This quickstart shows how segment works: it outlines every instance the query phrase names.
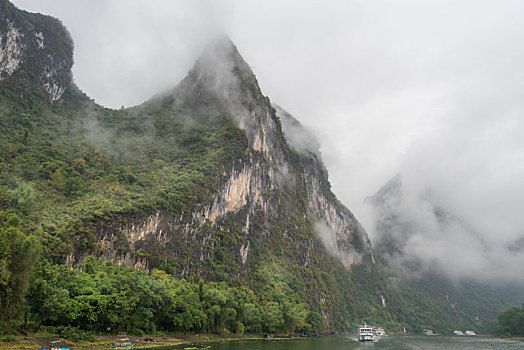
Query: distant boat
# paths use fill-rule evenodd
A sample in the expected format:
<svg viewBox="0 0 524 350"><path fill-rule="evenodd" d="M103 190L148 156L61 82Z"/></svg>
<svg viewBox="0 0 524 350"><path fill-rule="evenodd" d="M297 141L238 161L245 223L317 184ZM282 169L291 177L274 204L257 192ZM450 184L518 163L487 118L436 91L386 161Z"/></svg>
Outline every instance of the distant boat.
<svg viewBox="0 0 524 350"><path fill-rule="evenodd" d="M435 335L431 329L424 329L422 333L425 335L431 336L429 335Z"/></svg>
<svg viewBox="0 0 524 350"><path fill-rule="evenodd" d="M455 330L454 333L454 335L461 336L465 335L464 334L463 332L459 330Z"/></svg>
<svg viewBox="0 0 524 350"><path fill-rule="evenodd" d="M358 339L359 341L364 342L373 342L378 340L377 336L376 336L374 331L374 327L373 327L366 324L359 326Z"/></svg>
<svg viewBox="0 0 524 350"><path fill-rule="evenodd" d="M473 331L471 331L467 330L465 333L465 335L471 336L475 336L477 334Z"/></svg>
<svg viewBox="0 0 524 350"><path fill-rule="evenodd" d="M386 334L383 328L379 327L377 329L376 327L375 333L378 337L383 336L387 335Z"/></svg>

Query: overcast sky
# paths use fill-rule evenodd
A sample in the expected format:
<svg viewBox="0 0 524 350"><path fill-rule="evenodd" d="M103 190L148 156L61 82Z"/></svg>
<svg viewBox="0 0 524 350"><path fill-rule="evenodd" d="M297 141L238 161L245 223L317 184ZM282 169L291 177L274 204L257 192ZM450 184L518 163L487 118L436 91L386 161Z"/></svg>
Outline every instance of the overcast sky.
<svg viewBox="0 0 524 350"><path fill-rule="evenodd" d="M141 103L152 95L177 84L184 76L207 40L218 32L226 33L234 42L257 76L263 92L312 130L319 139L335 193L358 217L373 237L373 223L363 199L376 192L393 174L402 173L413 197L430 190L437 202L465 221L504 254L504 247L524 236L524 20L524 1L419 1L272 1L80 0L13 0L19 8L52 15L61 19L71 33L75 42L74 78L79 87L99 103L111 107L129 106Z"/></svg>

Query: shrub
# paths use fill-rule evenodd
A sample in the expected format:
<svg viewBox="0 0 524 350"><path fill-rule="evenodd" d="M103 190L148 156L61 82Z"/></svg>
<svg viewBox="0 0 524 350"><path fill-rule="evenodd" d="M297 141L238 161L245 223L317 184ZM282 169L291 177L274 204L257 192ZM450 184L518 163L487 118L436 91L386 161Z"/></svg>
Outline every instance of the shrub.
<svg viewBox="0 0 524 350"><path fill-rule="evenodd" d="M153 336L156 337L166 339L167 337L165 333L160 331L158 331L154 333Z"/></svg>
<svg viewBox="0 0 524 350"><path fill-rule="evenodd" d="M141 337L145 335L143 334L145 334L143 330L139 329L134 329L131 333L136 336Z"/></svg>
<svg viewBox="0 0 524 350"><path fill-rule="evenodd" d="M12 335L4 335L6 336L2 336L1 340L4 342L9 342L16 341L16 336Z"/></svg>
<svg viewBox="0 0 524 350"><path fill-rule="evenodd" d="M76 327L68 326L61 326L57 327L57 332L60 336L61 337L65 339L76 341L82 340L91 341L95 340L95 337L93 333L88 331L83 330Z"/></svg>

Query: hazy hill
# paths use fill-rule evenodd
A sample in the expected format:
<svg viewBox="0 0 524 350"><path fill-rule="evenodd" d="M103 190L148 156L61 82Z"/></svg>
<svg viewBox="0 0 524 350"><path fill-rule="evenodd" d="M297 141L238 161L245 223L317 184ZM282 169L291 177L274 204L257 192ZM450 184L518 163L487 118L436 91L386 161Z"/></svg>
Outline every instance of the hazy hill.
<svg viewBox="0 0 524 350"><path fill-rule="evenodd" d="M511 281L487 271L479 275L464 264L442 264L443 259L439 259L440 254L448 254L446 259L450 261L461 261L460 257L451 256L457 252L464 255L470 254L470 250L460 248L474 241L486 251L490 249L489 244L464 220L441 205L437 205L432 195L427 190L423 196L414 196L405 187L402 177L397 175L392 178L367 200L374 210L376 238L374 247L377 253L384 257L397 274L411 280L421 289L428 292L439 300L466 314L484 321L493 321L499 312L507 308L521 305L524 298L524 288L519 282L518 275ZM450 246L454 249L442 252L442 247ZM428 250L434 253L428 254Z"/></svg>

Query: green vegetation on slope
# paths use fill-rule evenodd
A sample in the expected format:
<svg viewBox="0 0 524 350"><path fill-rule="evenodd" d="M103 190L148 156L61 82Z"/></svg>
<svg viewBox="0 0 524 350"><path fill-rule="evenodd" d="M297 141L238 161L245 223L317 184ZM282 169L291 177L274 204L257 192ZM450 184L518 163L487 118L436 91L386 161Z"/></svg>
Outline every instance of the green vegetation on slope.
<svg viewBox="0 0 524 350"><path fill-rule="evenodd" d="M380 285L391 304L397 292L388 288L377 268L370 272L363 267L349 274L337 259L328 255L315 235L312 222L303 219L307 206L303 187L296 185L276 197L283 209L270 218L253 217L253 228L263 227L270 219L271 235L261 240L259 235L252 238L250 272L242 273L234 251L242 231L242 212L217 220L217 226L204 225L200 234L211 234L212 254L194 271L195 279L205 277L207 281L223 281L217 288L226 295L231 288L251 291L254 311L248 318L234 318L234 322L215 319L218 325L200 322L207 309L188 307L186 312L195 312L192 316L180 314L184 308L172 309L169 321L149 318L143 314L162 314L148 303L141 312L119 306L119 301L93 289L97 282L95 274L52 265L63 263L67 255L78 249L100 256L100 248L93 228L100 221L117 220L119 216L138 215L160 209L179 212L201 201L218 187L217 176L227 163L244 159L247 146L245 135L224 113L217 110L194 116L191 110L174 109L170 100L130 110L113 111L98 107L75 89L70 89L63 101L52 106L37 104L30 108L9 100L3 99L0 123L4 137L0 142L2 150L0 209L3 217L15 214L22 218L19 230L39 238L43 248L40 268L29 291L29 324L62 326L71 325L92 330L109 327L148 332L154 330L237 331L238 321L250 332L301 332L309 330L306 320L328 312L331 316L329 327L341 329L357 324L364 318L396 330L414 323L417 319L397 321L406 308L406 300L400 300L396 308L380 306L377 291ZM167 273L180 275L181 267L177 259L163 258L161 250L149 259ZM142 286L156 285L158 272L149 276L142 272L134 272L144 280ZM81 278L69 288L88 288L82 293L62 286L61 278ZM24 322L21 308L10 317L10 322ZM155 304L156 297L144 295L140 301ZM140 315L141 324L133 324L133 315ZM168 276L173 285L184 280ZM286 232L293 232L293 241L285 238ZM114 307L127 311L115 314ZM174 292L163 291L169 296Z"/></svg>
<svg viewBox="0 0 524 350"><path fill-rule="evenodd" d="M216 175L230 159L242 159L246 145L245 135L220 111L188 119L184 118L184 110L173 110L170 105L160 105L150 110L115 111L99 108L73 86L67 92L64 100L51 106L29 98L7 98L3 89L0 98L0 168L0 220L2 244L0 252L2 272L1 288L2 302L5 307L2 320L5 324L14 321L22 303L13 303L9 298L23 298L31 267L41 254L35 254L35 248L25 248L27 237L31 238L31 247L36 247L40 241L43 247L43 260L52 263L63 263L67 255L75 251L91 252L100 255L100 248L92 228L98 221L109 220L120 215L129 215L161 209L179 211L201 201L217 186ZM13 217L19 217L14 228ZM11 304L13 312L6 312ZM18 266L11 261L23 262Z"/></svg>
<svg viewBox="0 0 524 350"><path fill-rule="evenodd" d="M110 219L116 215L149 212L159 208L180 211L205 198L216 186L216 175L230 158L241 159L246 146L245 136L221 111L198 119L186 120L180 116L185 112L161 107L147 111L116 111L103 109L84 99L78 94L65 96L68 100L51 108L41 104L31 109L22 108L15 102L2 100L0 131L5 136L0 141L0 209L18 214L29 228L40 227L43 231L47 255L53 257L55 262L63 261L66 255L76 249L96 253L96 239L88 229L87 223Z"/></svg>

